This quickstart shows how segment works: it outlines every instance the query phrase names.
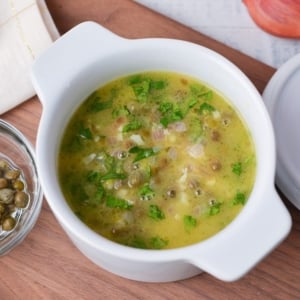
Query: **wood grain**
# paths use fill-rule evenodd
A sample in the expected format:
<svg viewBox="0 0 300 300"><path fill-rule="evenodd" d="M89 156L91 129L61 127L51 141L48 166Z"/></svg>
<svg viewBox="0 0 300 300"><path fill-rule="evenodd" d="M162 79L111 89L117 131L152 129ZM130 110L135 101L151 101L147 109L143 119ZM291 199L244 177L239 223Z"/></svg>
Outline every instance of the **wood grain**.
<svg viewBox="0 0 300 300"><path fill-rule="evenodd" d="M0 299L140 299L300 299L300 240L299 236L300 226L300 213L284 199L293 218L293 228L287 239L246 276L237 282L231 283L224 283L207 274L203 274L190 279L177 282L160 284L151 284L132 281L118 277L101 269L89 261L74 247L57 222L45 201L37 224L22 244L1 259L0 268ZM92 20L97 22L116 33L127 38L164 37L182 39L206 46L222 54L231 60L243 70L261 92L275 70L186 27L157 14L129 0L47 0L47 4L60 32L65 32L82 21ZM19 129L35 144L38 125L42 111L42 107L38 99L34 97L13 110L1 116Z"/></svg>

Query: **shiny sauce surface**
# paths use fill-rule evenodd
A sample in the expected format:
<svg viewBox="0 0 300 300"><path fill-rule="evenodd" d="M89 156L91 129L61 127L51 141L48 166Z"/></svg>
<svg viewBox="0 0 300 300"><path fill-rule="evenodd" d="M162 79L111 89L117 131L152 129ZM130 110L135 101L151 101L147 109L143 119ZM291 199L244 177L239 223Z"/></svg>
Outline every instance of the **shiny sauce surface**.
<svg viewBox="0 0 300 300"><path fill-rule="evenodd" d="M240 115L218 91L191 77L181 74L165 72L150 72L126 76L113 81L93 92L78 108L65 129L58 156L58 170L61 187L66 200L73 211L87 226L106 238L128 246L147 249L164 249L182 247L207 239L221 230L233 220L245 205L250 194L255 180L256 160L254 145L248 129Z"/></svg>

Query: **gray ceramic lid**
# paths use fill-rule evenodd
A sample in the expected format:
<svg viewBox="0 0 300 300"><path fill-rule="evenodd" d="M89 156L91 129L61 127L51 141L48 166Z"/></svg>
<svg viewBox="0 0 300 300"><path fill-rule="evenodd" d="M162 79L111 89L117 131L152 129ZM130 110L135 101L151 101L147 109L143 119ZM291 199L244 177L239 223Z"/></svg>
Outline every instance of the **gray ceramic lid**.
<svg viewBox="0 0 300 300"><path fill-rule="evenodd" d="M275 134L277 150L276 184L289 200L300 210L300 53L281 66L271 79L266 88L263 94L264 100L271 117L273 123Z"/></svg>

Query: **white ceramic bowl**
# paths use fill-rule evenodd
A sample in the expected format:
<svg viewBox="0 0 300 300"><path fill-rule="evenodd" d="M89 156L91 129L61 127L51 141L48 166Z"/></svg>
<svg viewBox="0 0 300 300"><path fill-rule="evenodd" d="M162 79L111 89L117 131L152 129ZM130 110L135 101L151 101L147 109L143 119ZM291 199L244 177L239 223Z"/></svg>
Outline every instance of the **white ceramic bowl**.
<svg viewBox="0 0 300 300"><path fill-rule="evenodd" d="M37 162L40 179L47 200L58 221L78 248L96 264L109 271L124 277L140 281L157 282L174 281L190 277L205 271L222 280L229 281L237 280L252 268L278 245L287 235L291 226L290 216L274 189L275 146L272 126L261 97L253 85L241 71L222 56L206 48L187 42L168 39L150 39L128 40L115 35L97 24L90 22L86 22L76 27L62 37L35 62L33 69L33 82L38 95L43 105L43 111L37 139ZM109 241L91 230L78 219L66 203L60 189L57 177L57 154L63 131L70 117L79 105L90 93L103 84L118 77L148 70L166 70L189 74L209 84L225 95L242 115L250 130L255 144L257 159L257 174L255 184L249 199L243 210L233 222L218 234L202 242L186 247L168 250L146 250L131 248Z"/></svg>

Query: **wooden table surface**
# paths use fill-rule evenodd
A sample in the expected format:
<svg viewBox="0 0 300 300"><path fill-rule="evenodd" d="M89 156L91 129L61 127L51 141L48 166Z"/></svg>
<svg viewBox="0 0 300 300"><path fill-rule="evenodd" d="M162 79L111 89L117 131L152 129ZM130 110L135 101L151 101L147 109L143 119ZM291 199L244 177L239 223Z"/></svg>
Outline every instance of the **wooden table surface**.
<svg viewBox="0 0 300 300"><path fill-rule="evenodd" d="M29 234L23 243L1 259L0 266L0 299L123 299L269 299L300 299L300 212L284 199L293 219L292 231L284 242L242 279L233 283L222 282L205 273L186 280L169 283L145 283L128 280L114 275L96 266L81 254L72 244L57 222L45 200L39 218L35 227ZM224 55L241 68L255 84L261 93L275 70L217 42L177 23L155 13L129 0L47 0L47 5L59 30L62 34L80 22L88 20L94 20L114 32L124 37L131 38L154 37L164 37L182 39L206 46ZM39 99L35 97L0 117L15 125L20 130L34 143L42 109Z"/></svg>

